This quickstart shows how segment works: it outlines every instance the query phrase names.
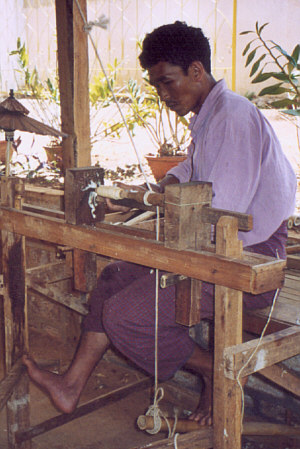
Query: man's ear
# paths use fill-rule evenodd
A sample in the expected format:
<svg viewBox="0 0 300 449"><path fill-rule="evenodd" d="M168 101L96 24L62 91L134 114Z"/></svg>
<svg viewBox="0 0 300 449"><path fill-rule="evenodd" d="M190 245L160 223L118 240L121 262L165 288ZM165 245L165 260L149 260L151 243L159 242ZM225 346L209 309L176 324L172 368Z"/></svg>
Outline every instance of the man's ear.
<svg viewBox="0 0 300 449"><path fill-rule="evenodd" d="M196 81L201 81L204 75L205 71L205 70L202 63L199 61L193 61L190 65L188 69L190 76L192 76L195 82Z"/></svg>

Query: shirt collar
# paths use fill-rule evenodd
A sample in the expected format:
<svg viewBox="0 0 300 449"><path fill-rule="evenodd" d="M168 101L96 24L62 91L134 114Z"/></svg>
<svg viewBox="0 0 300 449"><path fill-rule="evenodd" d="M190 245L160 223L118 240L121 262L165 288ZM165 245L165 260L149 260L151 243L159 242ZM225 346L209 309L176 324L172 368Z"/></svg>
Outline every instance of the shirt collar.
<svg viewBox="0 0 300 449"><path fill-rule="evenodd" d="M197 131L202 125L205 121L209 112L210 111L219 95L227 89L226 81L223 79L216 83L216 84L209 93L200 109L199 113L191 117L188 128L190 129L192 139L197 133Z"/></svg>

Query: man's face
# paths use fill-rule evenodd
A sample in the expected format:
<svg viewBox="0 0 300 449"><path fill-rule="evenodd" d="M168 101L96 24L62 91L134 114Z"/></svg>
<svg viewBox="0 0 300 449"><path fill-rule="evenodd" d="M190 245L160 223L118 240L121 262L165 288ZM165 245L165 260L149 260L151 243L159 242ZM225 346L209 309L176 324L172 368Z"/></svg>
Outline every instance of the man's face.
<svg viewBox="0 0 300 449"><path fill-rule="evenodd" d="M156 88L161 100L165 102L168 107L179 115L183 116L190 112L198 113L202 103L201 84L195 80L191 66L189 67L187 76L180 66L175 65L162 61L148 69L150 84Z"/></svg>

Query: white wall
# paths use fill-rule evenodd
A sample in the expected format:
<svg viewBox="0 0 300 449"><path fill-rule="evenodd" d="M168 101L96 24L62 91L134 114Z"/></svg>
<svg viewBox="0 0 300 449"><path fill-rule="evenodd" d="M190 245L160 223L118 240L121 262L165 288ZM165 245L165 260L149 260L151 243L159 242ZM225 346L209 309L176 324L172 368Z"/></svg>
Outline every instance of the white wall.
<svg viewBox="0 0 300 449"><path fill-rule="evenodd" d="M94 20L103 13L110 18L109 31L94 28L92 34L105 65L112 62L116 57L122 64L122 78L137 77L140 73L137 57L138 53L136 41L143 38L145 33L162 24L172 22L177 19L185 21L189 24L201 27L210 39L212 48L212 60L216 79L224 77L231 86L232 38L232 22L233 0L88 0L88 20ZM1 91L8 92L9 88L16 88L14 67L16 68L15 60L7 55L15 48L18 35L25 41L30 54L31 69L36 66L41 77L54 76L56 65L56 45L54 0L0 0L2 32L0 44ZM249 69L244 68L245 60L242 56L242 52L250 36L239 36L240 31L254 29L256 20L260 23L269 22L264 34L266 38L272 39L290 52L300 40L300 0L237 0L237 92L244 94L255 90L249 79ZM94 51L90 47L90 70L91 78L100 71L99 63L95 60Z"/></svg>

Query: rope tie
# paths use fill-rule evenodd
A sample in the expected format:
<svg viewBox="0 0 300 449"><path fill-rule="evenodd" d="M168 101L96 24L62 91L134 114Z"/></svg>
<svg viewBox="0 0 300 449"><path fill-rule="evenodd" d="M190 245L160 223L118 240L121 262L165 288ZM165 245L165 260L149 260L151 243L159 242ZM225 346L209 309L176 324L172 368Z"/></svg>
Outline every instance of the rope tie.
<svg viewBox="0 0 300 449"><path fill-rule="evenodd" d="M90 21L86 23L85 23L83 28L85 32L87 32L91 31L94 26L95 26L99 27L103 29L107 29L108 28L109 20L103 13L96 21Z"/></svg>
<svg viewBox="0 0 300 449"><path fill-rule="evenodd" d="M161 417L163 417L163 414L160 409L158 404L164 396L164 392L162 388L158 388L155 393L154 400L153 404L149 407L146 413L146 416L150 416L153 417L153 429L146 429L147 433L151 434L155 434L159 432L161 428Z"/></svg>

